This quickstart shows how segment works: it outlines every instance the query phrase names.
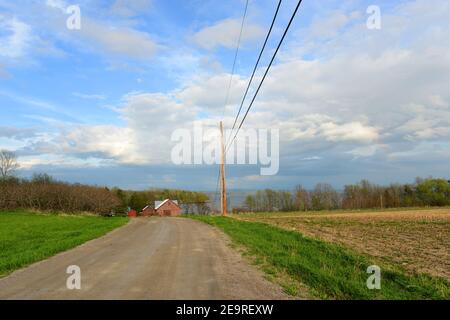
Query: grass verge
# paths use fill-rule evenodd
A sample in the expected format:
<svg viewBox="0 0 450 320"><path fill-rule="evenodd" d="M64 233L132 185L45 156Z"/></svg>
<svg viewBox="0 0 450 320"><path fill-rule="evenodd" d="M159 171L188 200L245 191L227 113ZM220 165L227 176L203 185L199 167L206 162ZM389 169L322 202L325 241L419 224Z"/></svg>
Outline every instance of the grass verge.
<svg viewBox="0 0 450 320"><path fill-rule="evenodd" d="M341 245L351 249L359 254L373 257L380 260L380 263L388 264L395 268L399 267L412 274L419 273L424 273L450 280L450 253L449 249L450 237L450 209L431 209L431 210L386 212L346 212L323 215L318 213L308 214L295 212L286 214L282 213L233 215L235 219L269 224L287 230L299 232L306 236Z"/></svg>
<svg viewBox="0 0 450 320"><path fill-rule="evenodd" d="M378 264L381 268L381 290L369 290L365 284L369 275L366 271L369 266L377 263L370 258L356 253L351 250L338 245L311 238L304 237L301 233L282 229L262 223L242 221L231 218L203 216L194 216L193 218L218 227L231 237L234 242L245 247L248 254L267 263L277 271L288 274L294 282L307 285L313 295L325 299L450 299L450 285L445 279L434 277L424 274L408 275L400 270L394 270L389 267Z"/></svg>
<svg viewBox="0 0 450 320"><path fill-rule="evenodd" d="M51 214L47 215L43 214L34 213L27 211L17 211L13 212L0 212L0 276L3 276L15 270L51 256L79 245L89 240L99 237L116 228L125 224L128 220L127 218L119 217L108 218L95 216L70 216Z"/></svg>

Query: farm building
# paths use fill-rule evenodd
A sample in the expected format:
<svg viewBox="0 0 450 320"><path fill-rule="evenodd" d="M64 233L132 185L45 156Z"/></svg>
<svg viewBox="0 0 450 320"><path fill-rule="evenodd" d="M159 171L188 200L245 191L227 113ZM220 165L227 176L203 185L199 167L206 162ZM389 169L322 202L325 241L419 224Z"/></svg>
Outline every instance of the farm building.
<svg viewBox="0 0 450 320"><path fill-rule="evenodd" d="M141 212L140 215L143 216L177 216L181 214L182 213L182 209L178 204L178 200L173 200L167 199L163 201L155 201L154 206L154 207L150 206L150 205L145 207Z"/></svg>
<svg viewBox="0 0 450 320"><path fill-rule="evenodd" d="M155 211L154 207L153 207L149 205L144 208L143 209L139 214L141 216L151 216L155 215Z"/></svg>
<svg viewBox="0 0 450 320"><path fill-rule="evenodd" d="M128 217L132 218L137 217L137 212L134 210L129 210L128 213Z"/></svg>

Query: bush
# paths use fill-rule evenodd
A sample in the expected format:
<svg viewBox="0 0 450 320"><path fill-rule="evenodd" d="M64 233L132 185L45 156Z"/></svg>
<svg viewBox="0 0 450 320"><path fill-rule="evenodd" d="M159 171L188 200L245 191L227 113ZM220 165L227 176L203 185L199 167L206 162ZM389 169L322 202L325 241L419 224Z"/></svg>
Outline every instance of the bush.
<svg viewBox="0 0 450 320"><path fill-rule="evenodd" d="M423 203L430 206L441 206L450 205L450 183L443 179L429 179L419 183L416 188L417 192L417 196L421 201Z"/></svg>

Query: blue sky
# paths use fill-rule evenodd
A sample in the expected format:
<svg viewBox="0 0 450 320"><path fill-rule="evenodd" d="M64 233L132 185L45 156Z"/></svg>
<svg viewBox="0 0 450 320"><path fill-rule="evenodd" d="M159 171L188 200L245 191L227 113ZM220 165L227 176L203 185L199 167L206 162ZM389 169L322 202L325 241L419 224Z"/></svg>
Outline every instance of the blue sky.
<svg viewBox="0 0 450 320"><path fill-rule="evenodd" d="M230 127L276 6L276 1L251 0L228 106L223 106L245 1L240 0L220 1L214 0L170 1L150 0L0 1L0 148L17 151L21 166L18 175L28 176L33 172L47 172L62 180L128 188L165 187L210 190L215 188L217 167L213 166L175 166L170 161L171 133L179 127L189 128L200 119L208 126L215 126L221 118ZM245 125L249 128L280 128L280 172L275 176L260 176L258 166L231 166L227 169L232 189L291 188L300 183L308 187L320 182L328 182L339 188L345 184L368 178L378 183L407 182L418 176L448 177L450 169L450 38L450 4L446 0L376 1L305 1ZM285 0L261 67L257 74L258 79L296 4L295 0ZM72 4L81 6L81 30L67 30L65 9ZM369 30L366 26L368 5L378 5L381 10L381 30Z"/></svg>

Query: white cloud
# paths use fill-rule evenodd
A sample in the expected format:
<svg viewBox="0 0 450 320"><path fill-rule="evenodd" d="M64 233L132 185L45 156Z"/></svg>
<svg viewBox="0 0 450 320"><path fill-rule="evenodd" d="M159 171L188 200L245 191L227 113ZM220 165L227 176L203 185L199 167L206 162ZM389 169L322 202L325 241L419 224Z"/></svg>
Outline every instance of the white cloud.
<svg viewBox="0 0 450 320"><path fill-rule="evenodd" d="M97 168L103 166L109 166L114 163L104 159L92 158L82 159L65 155L46 155L42 156L20 156L20 169L31 169L38 166L49 166L64 167L66 168L71 167L75 168L84 167L84 168L89 167Z"/></svg>
<svg viewBox="0 0 450 320"><path fill-rule="evenodd" d="M286 119L275 116L268 111L266 114L262 113L246 125L251 125L255 127L276 128L280 128L280 139L286 142L297 142L302 145L306 141L314 141L318 146L322 140L322 143L331 142L335 143L346 142L352 142L358 144L374 143L379 137L378 129L374 127L358 121L343 121L329 116L325 114L305 114L300 116L293 113Z"/></svg>
<svg viewBox="0 0 450 320"><path fill-rule="evenodd" d="M0 34L0 56L5 58L16 59L21 58L26 55L28 49L31 43L32 37L31 29L29 25L23 22L16 18L7 18L0 15L0 31L2 31Z"/></svg>
<svg viewBox="0 0 450 320"><path fill-rule="evenodd" d="M355 148L347 152L357 158L360 157L369 157L375 155L378 150L384 146L372 145L368 145L370 146L364 146Z"/></svg>
<svg viewBox="0 0 450 320"><path fill-rule="evenodd" d="M221 112L226 101L227 91L230 81L230 74L222 73L223 74L202 76L190 80L182 89L177 92L176 97L183 101L187 106L195 106L204 108L207 111L213 112L213 110L219 108ZM240 103L240 100L247 84L246 80L241 78L237 75L235 75L231 84L229 97L228 98L228 105L233 105L233 107L238 103ZM234 112L234 107L231 111L229 112Z"/></svg>
<svg viewBox="0 0 450 320"><path fill-rule="evenodd" d="M144 0L125 1L117 0L112 6L111 11L119 16L119 19L113 19L109 21L94 18L82 9L82 20L81 29L76 32L70 31L65 28L66 10L68 4L62 0L47 0L46 5L54 11L50 11L51 26L55 28L64 24L64 28L59 28L55 34L57 37L75 44L79 46L88 46L107 55L113 55L142 60L149 60L154 56L158 48L157 44L147 32L141 31L134 28L132 24L128 23L127 18L144 9L151 2Z"/></svg>
<svg viewBox="0 0 450 320"><path fill-rule="evenodd" d="M450 92L447 87L450 82L450 41L448 37L450 30L450 5L435 0L433 4L443 4L440 10L430 10L427 1L411 1L393 11L383 13L383 29L379 31L367 31L363 17L353 13L334 13L322 25L314 24L308 27L322 37L330 37L331 41L317 42L305 42L296 38L283 51L283 56L272 69L245 123L245 127L280 128L281 156L288 158L286 166L300 160L303 164L332 162L338 159L356 159L378 157L379 162L403 159L426 152L431 156L432 144L440 144L450 139ZM170 159L170 136L174 129L181 127L191 128L198 115L209 116L204 122L214 122L221 114L230 74L219 73L196 76L168 93L132 93L125 97L122 106L118 109L119 115L125 123L124 127L112 126L93 126L71 127L54 139L52 146L57 152L83 156L90 154L115 160L120 163L147 164L168 163ZM223 46L229 48L234 47L239 27L238 20L225 20L202 30L193 36L196 43L207 49ZM135 39L119 40L115 37L106 42L101 39L108 30L94 23L93 34L90 39L108 51L139 57L143 51L139 43L151 40L148 35L139 34ZM235 75L229 102L225 110L225 122L230 128L248 79L241 75ZM118 52L116 46L140 51L138 55L132 52ZM331 25L338 34L333 37L325 32ZM127 32L115 34L120 39L128 38ZM148 45L146 57L151 56L153 45ZM199 62L188 55L184 61ZM307 30L301 30L301 34L308 34Z"/></svg>
<svg viewBox="0 0 450 320"><path fill-rule="evenodd" d="M83 38L89 41L92 46L101 48L104 52L144 60L152 59L158 48L158 46L148 33L125 27L115 27L107 25L89 18L83 18L83 25L80 31Z"/></svg>
<svg viewBox="0 0 450 320"><path fill-rule="evenodd" d="M210 50L214 49L218 47L232 48L236 47L241 25L241 19L225 19L214 24L214 25L206 27L195 33L192 37L193 41L201 47ZM264 31L260 26L253 24L249 24L247 23L243 30L241 41L244 43L258 39L264 35Z"/></svg>
<svg viewBox="0 0 450 320"><path fill-rule="evenodd" d="M439 95L431 95L430 97L430 101L431 103L434 107L443 108L450 108L450 104L443 98Z"/></svg>
<svg viewBox="0 0 450 320"><path fill-rule="evenodd" d="M308 34L312 38L316 38L318 37L323 38L327 38L333 36L337 34L340 28L344 27L350 20L353 17L358 17L353 14L346 15L348 14L338 11L330 14L324 18L316 19L309 28L310 29Z"/></svg>
<svg viewBox="0 0 450 320"><path fill-rule="evenodd" d="M397 130L405 133L405 138L412 141L419 140L427 140L435 138L446 137L450 137L450 112L447 112L447 119L428 117L425 115L418 115L410 120L409 120L399 127Z"/></svg>
<svg viewBox="0 0 450 320"><path fill-rule="evenodd" d="M197 115L192 108L185 108L169 96L159 94L141 93L132 93L124 97L123 105L116 110L126 123L126 126L102 125L68 125L60 129L58 133L48 136L30 146L37 153L45 154L70 155L71 157L107 159L123 164L155 164L170 163L171 135L174 129L180 127L191 128Z"/></svg>
<svg viewBox="0 0 450 320"><path fill-rule="evenodd" d="M32 138L36 136L36 134L35 130L28 128L19 128L8 126L0 126L0 138L7 138L11 139L20 140Z"/></svg>
<svg viewBox="0 0 450 320"><path fill-rule="evenodd" d="M321 124L320 129L324 137L329 141L337 142L342 141L350 141L371 142L375 141L378 137L378 133L376 129L377 128L366 126L358 122L352 122L341 125L331 122Z"/></svg>
<svg viewBox="0 0 450 320"><path fill-rule="evenodd" d="M132 129L128 128L124 128L108 125L98 125L94 126L78 126L61 136L56 140L61 151L63 153L93 154L100 153L106 156L106 157L123 159L124 162L131 162L133 161L138 150L134 150L133 138L134 138Z"/></svg>
<svg viewBox="0 0 450 320"><path fill-rule="evenodd" d="M46 0L46 5L50 7L58 9L62 11L65 11L67 7L67 5L65 1L61 0Z"/></svg>
<svg viewBox="0 0 450 320"><path fill-rule="evenodd" d="M196 119L197 108L189 108L181 104L169 95L142 93L128 95L125 99L125 103L121 110L121 114L127 123L127 126L133 130L135 148L137 161L141 163L170 163L170 152L172 144L170 138L173 131L178 128L192 128L193 123Z"/></svg>

